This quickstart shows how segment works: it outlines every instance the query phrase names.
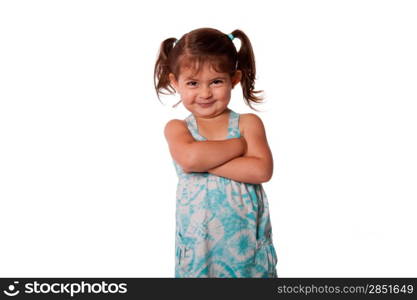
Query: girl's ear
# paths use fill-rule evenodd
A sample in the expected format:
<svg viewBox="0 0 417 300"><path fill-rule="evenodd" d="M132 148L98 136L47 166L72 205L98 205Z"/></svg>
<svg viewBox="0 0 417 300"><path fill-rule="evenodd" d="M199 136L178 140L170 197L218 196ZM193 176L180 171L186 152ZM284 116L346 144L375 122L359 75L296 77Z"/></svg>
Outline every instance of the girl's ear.
<svg viewBox="0 0 417 300"><path fill-rule="evenodd" d="M236 70L234 76L232 78L232 87L233 89L235 85L240 82L240 81L242 77L242 72L240 70Z"/></svg>
<svg viewBox="0 0 417 300"><path fill-rule="evenodd" d="M177 91L178 89L178 83L176 79L174 74L173 73L169 73L168 77L169 77L170 83Z"/></svg>

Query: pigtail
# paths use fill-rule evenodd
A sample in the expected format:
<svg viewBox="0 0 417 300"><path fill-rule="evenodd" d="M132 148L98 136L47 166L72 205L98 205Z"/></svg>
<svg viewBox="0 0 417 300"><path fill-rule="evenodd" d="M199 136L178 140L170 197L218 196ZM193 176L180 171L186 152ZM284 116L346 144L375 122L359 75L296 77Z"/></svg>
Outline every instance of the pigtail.
<svg viewBox="0 0 417 300"><path fill-rule="evenodd" d="M237 69L241 70L242 74L241 84L244 98L247 105L253 109L257 110L251 106L251 102L259 103L263 101L263 97L259 97L254 94L257 94L263 92L262 90L258 91L255 90L255 84L256 70L255 59L253 51L252 46L249 39L245 33L238 29L232 32L233 36L240 39L241 45L238 54Z"/></svg>
<svg viewBox="0 0 417 300"><path fill-rule="evenodd" d="M171 71L169 67L169 62L168 58L169 54L172 50L177 40L176 38L168 38L162 42L159 51L154 70L154 84L158 99L161 103L160 94L168 95L175 94L175 89L171 86L170 81L168 76Z"/></svg>

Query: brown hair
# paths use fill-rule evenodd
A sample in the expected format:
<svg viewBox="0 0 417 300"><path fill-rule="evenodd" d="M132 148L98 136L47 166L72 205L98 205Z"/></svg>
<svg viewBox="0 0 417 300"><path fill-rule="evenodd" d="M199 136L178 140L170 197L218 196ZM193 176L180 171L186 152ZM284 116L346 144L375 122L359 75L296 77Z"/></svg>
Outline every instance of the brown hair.
<svg viewBox="0 0 417 300"><path fill-rule="evenodd" d="M193 66L197 74L203 64L209 62L217 72L222 72L227 73L232 77L238 68L242 73L241 84L244 99L247 105L256 111L256 109L251 106L251 102L260 103L264 98L254 95L263 91L254 91L254 85L256 73L255 59L252 47L249 39L244 32L238 29L232 32L233 36L240 39L241 43L239 51L237 52L235 45L227 35L213 28L199 28L183 35L178 41L175 37L166 39L161 43L154 70L154 83L159 102L160 100L160 94L175 94L175 89L171 86L168 74L173 73L178 80L180 67Z"/></svg>

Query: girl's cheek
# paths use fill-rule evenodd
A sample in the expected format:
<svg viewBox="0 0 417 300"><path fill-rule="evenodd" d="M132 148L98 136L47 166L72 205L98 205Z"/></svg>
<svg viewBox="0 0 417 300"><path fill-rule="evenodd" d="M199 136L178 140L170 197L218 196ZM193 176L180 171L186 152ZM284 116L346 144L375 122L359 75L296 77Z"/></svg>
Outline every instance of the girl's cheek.
<svg viewBox="0 0 417 300"><path fill-rule="evenodd" d="M190 98L192 98L194 94L195 93L189 91L185 93L185 97Z"/></svg>

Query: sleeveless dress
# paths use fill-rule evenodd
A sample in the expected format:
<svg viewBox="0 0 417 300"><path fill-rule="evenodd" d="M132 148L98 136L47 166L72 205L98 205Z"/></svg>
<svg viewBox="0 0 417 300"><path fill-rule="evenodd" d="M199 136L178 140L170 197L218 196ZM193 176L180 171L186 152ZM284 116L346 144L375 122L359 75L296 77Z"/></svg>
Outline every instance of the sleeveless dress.
<svg viewBox="0 0 417 300"><path fill-rule="evenodd" d="M176 194L175 278L193 277L256 278L254 277L276 278L277 255L273 244L268 201L262 185L239 182L205 172L197 172L185 173L179 164L173 161L179 179ZM239 114L230 109L227 139L240 137L239 125ZM195 118L192 113L185 119L188 128L195 140L201 141L208 140L199 134Z"/></svg>

